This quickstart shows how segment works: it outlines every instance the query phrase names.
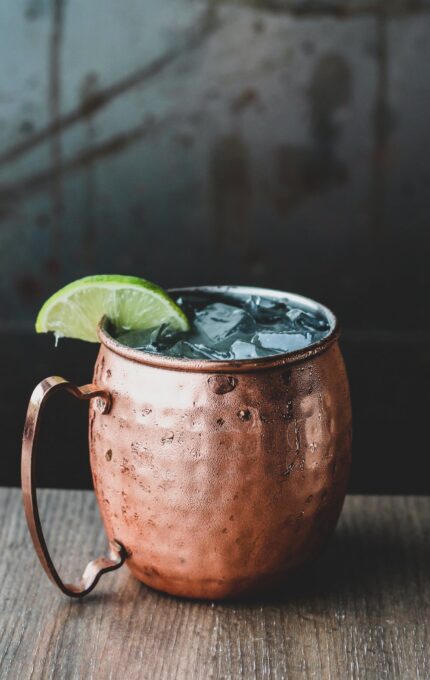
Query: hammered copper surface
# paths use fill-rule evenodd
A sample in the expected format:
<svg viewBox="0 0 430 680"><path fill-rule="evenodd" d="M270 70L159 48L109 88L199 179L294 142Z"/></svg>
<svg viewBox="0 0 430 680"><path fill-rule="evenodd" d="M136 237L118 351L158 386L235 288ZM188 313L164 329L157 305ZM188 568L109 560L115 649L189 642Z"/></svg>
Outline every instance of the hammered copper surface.
<svg viewBox="0 0 430 680"><path fill-rule="evenodd" d="M100 331L102 343L95 368L94 383L111 394L112 404L109 416L102 416L91 402L89 429L92 473L99 506L109 539L118 539L129 553L128 566L134 575L148 585L172 594L200 598L223 598L261 589L281 578L314 554L334 530L344 499L350 466L351 418L349 393L345 367L334 333L317 351L283 359L237 369L225 362L212 371L195 366L187 371L185 361L177 361L173 368L149 365L144 355L122 347L120 355L104 330Z"/></svg>

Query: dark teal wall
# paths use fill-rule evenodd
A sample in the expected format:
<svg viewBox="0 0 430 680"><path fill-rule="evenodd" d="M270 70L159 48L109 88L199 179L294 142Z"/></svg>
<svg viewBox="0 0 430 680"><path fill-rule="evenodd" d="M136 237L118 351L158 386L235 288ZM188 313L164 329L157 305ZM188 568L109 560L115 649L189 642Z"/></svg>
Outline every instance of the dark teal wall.
<svg viewBox="0 0 430 680"><path fill-rule="evenodd" d="M428 328L427 310L412 301L426 282L430 135L430 3L406 2L391 3L254 1L237 3L179 0L116 1L18 0L0 9L0 173L1 315L6 320L32 320L40 301L59 285L88 272L133 272L169 285L216 282L253 282L308 293L334 307L348 329L397 329L399 307L413 306L408 322L413 329Z"/></svg>
<svg viewBox="0 0 430 680"><path fill-rule="evenodd" d="M30 329L39 305L56 288L83 274L118 272L145 276L166 286L204 283L254 283L312 295L335 310L345 330L343 346L352 382L356 448L353 488L357 490L423 490L422 448L426 438L429 375L430 2L428 0L249 0L247 3L208 0L15 0L0 6L0 356L2 357L5 462L1 482L16 483L20 432L26 399L34 382L55 371L84 382L90 378L93 348L66 344L54 352L50 340L33 336ZM84 419L79 429L53 421L54 430L48 438L44 479L47 484L83 484L80 471L85 466ZM56 422L69 434L56 449ZM416 456L417 465L405 469L404 456ZM66 472L56 467L59 449Z"/></svg>

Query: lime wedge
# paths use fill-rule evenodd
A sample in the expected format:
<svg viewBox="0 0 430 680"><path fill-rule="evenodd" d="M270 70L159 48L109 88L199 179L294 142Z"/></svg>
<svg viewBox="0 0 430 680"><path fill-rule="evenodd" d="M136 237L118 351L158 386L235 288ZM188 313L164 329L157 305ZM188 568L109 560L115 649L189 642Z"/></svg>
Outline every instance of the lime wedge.
<svg viewBox="0 0 430 680"><path fill-rule="evenodd" d="M129 330L142 330L159 326L164 323L179 331L189 330L189 323L185 315L162 288L148 281L136 277L117 275L95 275L76 280L58 291L45 302L38 314L35 327L38 333L53 331L57 337L75 338L91 342L98 342L97 326L104 314L118 327Z"/></svg>

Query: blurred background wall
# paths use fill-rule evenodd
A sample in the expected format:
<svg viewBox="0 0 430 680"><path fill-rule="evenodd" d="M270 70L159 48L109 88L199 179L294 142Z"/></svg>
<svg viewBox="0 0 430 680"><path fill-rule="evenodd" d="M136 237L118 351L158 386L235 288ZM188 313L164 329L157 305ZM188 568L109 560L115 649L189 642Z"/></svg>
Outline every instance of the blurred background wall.
<svg viewBox="0 0 430 680"><path fill-rule="evenodd" d="M338 314L344 330L342 345L350 375L354 413L354 467L350 490L365 492L428 492L428 440L430 357L429 299L430 71L430 0L250 0L236 3L219 0L91 0L14 0L0 8L0 331L2 374L2 460L0 484L18 484L20 438L27 400L36 381L55 372L78 382L89 382L97 347L64 340L55 350L52 338L36 337L31 328L41 302L60 285L88 273L131 273L152 279L164 286L211 283L251 283L300 292L324 302ZM90 482L86 446L86 408L65 398L50 406L43 429L39 473L41 485L88 486Z"/></svg>

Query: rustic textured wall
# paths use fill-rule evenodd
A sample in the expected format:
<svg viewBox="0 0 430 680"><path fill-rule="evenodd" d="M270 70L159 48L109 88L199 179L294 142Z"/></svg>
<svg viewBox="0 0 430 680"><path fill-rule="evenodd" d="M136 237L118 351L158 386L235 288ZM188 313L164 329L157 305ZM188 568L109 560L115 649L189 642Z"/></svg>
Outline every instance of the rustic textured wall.
<svg viewBox="0 0 430 680"><path fill-rule="evenodd" d="M44 340L23 336L42 300L62 283L91 272L126 272L145 276L166 285L237 282L262 284L309 294L334 308L346 329L344 347L351 372L356 413L356 441L384 461L376 469L376 491L386 480L386 461L397 461L390 488L405 475L400 461L405 446L421 442L420 424L413 435L398 423L418 416L425 403L424 383L430 372L428 304L428 188L430 181L430 1L398 0L383 3L361 0L251 0L236 3L211 0L118 1L16 0L0 8L0 312L4 330L1 340L7 357L11 346L20 366L18 378L5 366L5 381L15 395L5 407L16 427L9 440L14 451L29 383L62 361L69 368L67 349L55 356ZM355 478L365 491L367 464L357 465ZM84 356L85 374L89 374L90 355L76 343L75 356ZM17 343L39 358L39 364L24 354L17 358ZM409 389L418 390L412 408ZM410 384L410 372L423 378ZM390 451L380 452L388 436ZM408 483L420 482L418 470ZM373 377L362 368L372 365Z"/></svg>
<svg viewBox="0 0 430 680"><path fill-rule="evenodd" d="M420 244L428 219L427 188L430 181L430 93L429 60L430 4L384 3L387 13L378 12L369 2L311 2L264 1L235 4L194 0L73 2L62 0L16 0L1 9L0 139L1 309L4 319L32 319L41 299L59 284L86 272L109 271L135 272L168 284L226 281L263 283L310 293L333 305L348 328L397 327L397 309L423 281L427 256ZM415 328L427 327L426 310L417 308L411 320ZM408 274L399 286L398 273L406 267Z"/></svg>

